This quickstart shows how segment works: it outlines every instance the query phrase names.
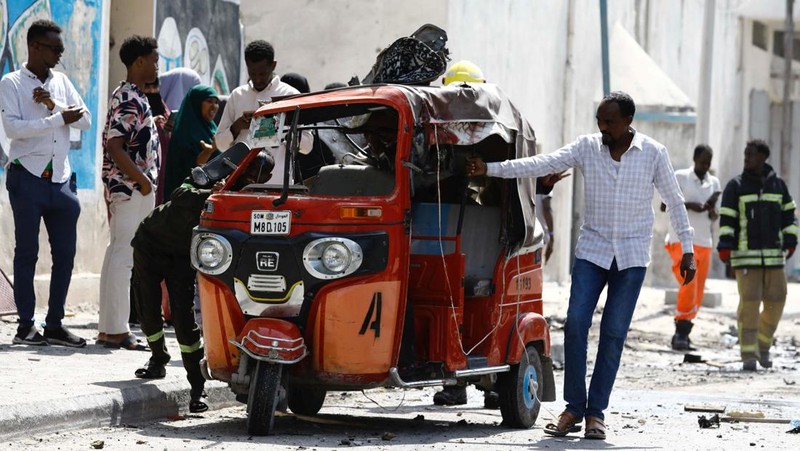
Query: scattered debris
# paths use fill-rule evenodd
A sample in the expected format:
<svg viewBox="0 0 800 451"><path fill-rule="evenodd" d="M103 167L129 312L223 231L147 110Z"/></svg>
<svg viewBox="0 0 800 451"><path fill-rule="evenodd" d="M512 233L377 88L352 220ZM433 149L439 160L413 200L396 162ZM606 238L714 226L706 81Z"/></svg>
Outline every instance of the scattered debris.
<svg viewBox="0 0 800 451"><path fill-rule="evenodd" d="M720 363L703 359L702 356L695 354L685 353L683 363L704 363L707 365L718 368L722 368L725 366Z"/></svg>
<svg viewBox="0 0 800 451"><path fill-rule="evenodd" d="M91 445L94 449L103 449L104 447L104 441L102 440L96 440L92 442Z"/></svg>
<svg viewBox="0 0 800 451"><path fill-rule="evenodd" d="M720 425L720 418L718 414L714 414L711 418L707 418L703 415L698 416L698 424L700 428L705 429L714 427L718 428Z"/></svg>
<svg viewBox="0 0 800 451"><path fill-rule="evenodd" d="M388 432L384 432L381 437L383 441L389 441L395 438L396 436L396 434L386 431Z"/></svg>
<svg viewBox="0 0 800 451"><path fill-rule="evenodd" d="M684 411L689 412L696 412L719 413L724 413L727 407L722 406L703 404L686 404L684 407Z"/></svg>
<svg viewBox="0 0 800 451"><path fill-rule="evenodd" d="M738 422L759 423L782 424L788 424L791 422L787 419L769 418L763 418L741 417L724 416L720 418L721 422L731 423Z"/></svg>
<svg viewBox="0 0 800 451"><path fill-rule="evenodd" d="M787 385L795 385L796 383L796 381L787 379L784 378L783 380L786 386Z"/></svg>
<svg viewBox="0 0 800 451"><path fill-rule="evenodd" d="M731 417L740 418L765 418L764 412L759 411L752 411L752 412L736 410L731 410L728 415Z"/></svg>

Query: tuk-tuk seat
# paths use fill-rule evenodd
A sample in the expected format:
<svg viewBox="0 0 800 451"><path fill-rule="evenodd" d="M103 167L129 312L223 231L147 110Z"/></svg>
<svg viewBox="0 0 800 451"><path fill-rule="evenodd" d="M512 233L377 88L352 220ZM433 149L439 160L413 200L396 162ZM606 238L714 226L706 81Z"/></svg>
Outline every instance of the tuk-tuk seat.
<svg viewBox="0 0 800 451"><path fill-rule="evenodd" d="M343 165L336 164L321 167L308 192L313 195L352 196L385 196L391 194L394 188L394 174L366 165Z"/></svg>
<svg viewBox="0 0 800 451"><path fill-rule="evenodd" d="M466 259L463 279L466 297L489 295L488 291L492 281L495 265L502 249L499 239L501 220L500 207L493 206L467 205L461 232L461 250ZM411 254L412 262L421 255L447 255L456 251L455 236L457 229L460 204L441 203L441 235L443 239L439 242L440 229L438 225L440 204L432 203L415 203L412 207L412 231Z"/></svg>

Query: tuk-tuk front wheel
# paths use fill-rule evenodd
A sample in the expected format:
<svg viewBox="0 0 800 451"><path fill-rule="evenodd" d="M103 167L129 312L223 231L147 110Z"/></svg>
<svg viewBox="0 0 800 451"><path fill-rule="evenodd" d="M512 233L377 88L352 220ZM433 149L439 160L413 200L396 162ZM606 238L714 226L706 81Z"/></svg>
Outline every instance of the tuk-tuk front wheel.
<svg viewBox="0 0 800 451"><path fill-rule="evenodd" d="M326 390L320 388L307 386L290 386L288 393L288 406L294 414L307 415L313 415L317 414L323 405L327 392Z"/></svg>
<svg viewBox="0 0 800 451"><path fill-rule="evenodd" d="M281 382L282 365L260 361L259 360L251 377L247 405L247 428L249 434L259 436L271 434L273 430L275 413L279 400L279 390Z"/></svg>
<svg viewBox="0 0 800 451"><path fill-rule="evenodd" d="M540 411L543 388L542 364L537 350L531 345L527 345L525 354L521 356L520 364L512 365L510 372L499 374L496 385L500 400L500 408L503 420L503 424L510 427L527 429L534 425Z"/></svg>

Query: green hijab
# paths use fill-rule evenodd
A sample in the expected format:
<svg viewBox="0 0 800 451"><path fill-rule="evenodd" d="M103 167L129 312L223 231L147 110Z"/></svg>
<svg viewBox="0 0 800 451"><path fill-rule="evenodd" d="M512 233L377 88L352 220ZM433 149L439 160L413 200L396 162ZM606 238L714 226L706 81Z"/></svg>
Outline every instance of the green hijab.
<svg viewBox="0 0 800 451"><path fill-rule="evenodd" d="M180 186L184 179L190 175L191 170L196 164L197 156L201 153L200 140L210 144L218 128L213 121L206 121L201 116L201 105L206 99L219 97L214 88L206 85L196 85L188 91L174 120L175 125L173 129L165 164L166 170L164 182L164 202L169 200L174 189ZM219 153L215 152L212 158Z"/></svg>

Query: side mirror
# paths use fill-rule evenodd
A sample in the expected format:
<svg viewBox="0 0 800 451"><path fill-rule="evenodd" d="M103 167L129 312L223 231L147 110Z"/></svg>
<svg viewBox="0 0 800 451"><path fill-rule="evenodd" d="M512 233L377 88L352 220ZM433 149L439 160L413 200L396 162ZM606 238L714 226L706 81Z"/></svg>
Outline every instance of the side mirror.
<svg viewBox="0 0 800 451"><path fill-rule="evenodd" d="M195 183L202 186L206 186L221 180L231 174L238 166L244 158L250 152L250 148L245 142L239 142L226 150L222 153L202 166L198 166L192 169L191 176Z"/></svg>

